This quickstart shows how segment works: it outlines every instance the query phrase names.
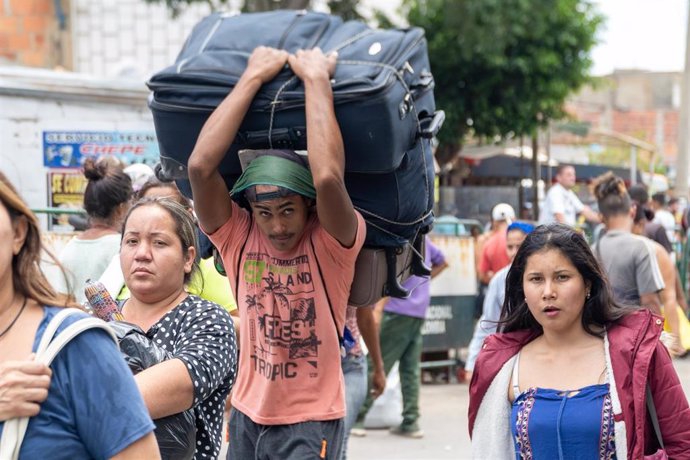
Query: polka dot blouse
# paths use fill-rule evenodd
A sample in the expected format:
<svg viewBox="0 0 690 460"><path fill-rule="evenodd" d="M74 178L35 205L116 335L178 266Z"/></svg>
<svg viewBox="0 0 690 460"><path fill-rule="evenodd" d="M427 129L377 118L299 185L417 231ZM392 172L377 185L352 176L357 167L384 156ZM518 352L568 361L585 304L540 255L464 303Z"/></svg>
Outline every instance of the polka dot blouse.
<svg viewBox="0 0 690 460"><path fill-rule="evenodd" d="M226 399L235 381L237 368L237 346L231 317L221 306L190 294L179 305L169 312L147 331L147 337L185 363L194 385L194 400L193 404L197 427L195 459L217 458L220 452L222 436L223 412Z"/></svg>

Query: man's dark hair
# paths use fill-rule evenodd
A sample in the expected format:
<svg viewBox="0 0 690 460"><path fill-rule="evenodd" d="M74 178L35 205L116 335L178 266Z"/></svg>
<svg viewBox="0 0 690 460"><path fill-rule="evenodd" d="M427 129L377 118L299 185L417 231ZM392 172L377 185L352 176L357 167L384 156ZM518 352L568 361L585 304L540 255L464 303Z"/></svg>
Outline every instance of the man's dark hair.
<svg viewBox="0 0 690 460"><path fill-rule="evenodd" d="M665 193L663 192L657 192L652 195L652 200L662 206L665 206L667 203L667 197Z"/></svg>
<svg viewBox="0 0 690 460"><path fill-rule="evenodd" d="M649 195L646 186L643 184L633 184L628 189L628 193L631 199L639 203L643 204L649 202Z"/></svg>
<svg viewBox="0 0 690 460"><path fill-rule="evenodd" d="M574 168L574 166L570 164L561 164L557 166L556 171L556 175L560 175L565 169L570 168Z"/></svg>

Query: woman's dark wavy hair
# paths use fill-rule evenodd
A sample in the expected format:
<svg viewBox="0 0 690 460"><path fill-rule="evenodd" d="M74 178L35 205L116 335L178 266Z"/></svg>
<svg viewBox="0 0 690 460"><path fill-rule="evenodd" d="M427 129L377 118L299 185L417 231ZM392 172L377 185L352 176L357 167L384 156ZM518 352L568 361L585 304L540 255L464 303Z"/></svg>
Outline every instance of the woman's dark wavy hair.
<svg viewBox="0 0 690 460"><path fill-rule="evenodd" d="M539 226L527 236L517 253L506 278L506 294L499 323L499 332L509 332L521 330L530 330L541 332L542 328L530 312L525 299L523 280L527 262L533 254L554 249L560 251L576 268L584 280L585 284L590 286L590 298L586 298L582 318L582 326L587 333L597 336L602 336L605 327L631 311L627 308L623 307L615 302L609 286L608 279L583 236L566 225L557 223Z"/></svg>

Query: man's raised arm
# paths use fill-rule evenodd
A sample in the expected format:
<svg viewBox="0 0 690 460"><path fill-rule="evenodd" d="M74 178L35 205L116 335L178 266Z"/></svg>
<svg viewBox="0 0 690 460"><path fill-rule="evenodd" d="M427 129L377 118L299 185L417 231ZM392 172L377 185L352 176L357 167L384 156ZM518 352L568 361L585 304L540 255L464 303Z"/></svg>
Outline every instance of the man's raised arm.
<svg viewBox="0 0 690 460"><path fill-rule="evenodd" d="M336 54L325 55L319 48L308 50L301 50L289 57L288 62L293 71L302 81L305 86L308 157L316 191L316 203L319 220L324 229L346 247L354 245L357 229L357 220L352 203L345 187L344 179L345 159L342 137L335 115L333 97L330 80L336 65Z"/></svg>
<svg viewBox="0 0 690 460"><path fill-rule="evenodd" d="M189 179L191 184L196 214L204 231L212 234L231 217L231 206L229 192L218 168L226 153L232 143L253 99L263 84L273 79L287 63L288 52L265 47L257 47L250 57L245 71L235 87L211 115L203 126L188 162Z"/></svg>

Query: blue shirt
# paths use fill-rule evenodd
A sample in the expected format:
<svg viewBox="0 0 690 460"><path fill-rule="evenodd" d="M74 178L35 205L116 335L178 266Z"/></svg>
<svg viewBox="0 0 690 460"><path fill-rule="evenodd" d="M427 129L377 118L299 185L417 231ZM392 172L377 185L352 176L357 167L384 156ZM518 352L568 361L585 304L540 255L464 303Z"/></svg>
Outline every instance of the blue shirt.
<svg viewBox="0 0 690 460"><path fill-rule="evenodd" d="M113 340L105 331L95 329L85 331L76 337L59 352L51 365L52 375L48 397L42 404L38 415L30 419L20 453L20 458L27 459L49 458L54 459L105 459L113 456L155 429L131 372ZM47 325L60 308L44 307L44 316L37 331L33 346L34 353ZM69 316L58 329L56 335L68 326L88 314ZM0 432L5 424L0 421Z"/></svg>
<svg viewBox="0 0 690 460"><path fill-rule="evenodd" d="M584 387L574 392L540 388L531 388L517 396L512 406L511 429L515 446L516 459L529 458L536 459L564 459L593 460L615 458L614 427L613 411L608 383Z"/></svg>

